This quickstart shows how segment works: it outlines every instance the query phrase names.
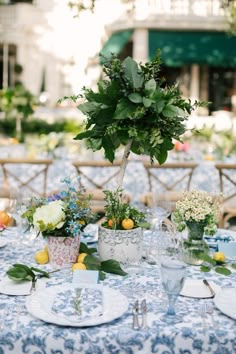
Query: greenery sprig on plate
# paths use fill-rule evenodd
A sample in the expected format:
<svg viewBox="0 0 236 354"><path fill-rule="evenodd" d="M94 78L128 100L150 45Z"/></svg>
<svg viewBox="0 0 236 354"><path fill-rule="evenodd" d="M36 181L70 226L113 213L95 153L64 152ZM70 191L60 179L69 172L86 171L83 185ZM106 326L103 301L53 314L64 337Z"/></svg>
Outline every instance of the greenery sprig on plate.
<svg viewBox="0 0 236 354"><path fill-rule="evenodd" d="M30 267L26 265L17 263L18 264L13 264L6 273L11 280L16 281L25 281L23 280L33 281L36 277L37 273L41 273L39 274L43 277L49 278L49 273L40 269L34 267Z"/></svg>

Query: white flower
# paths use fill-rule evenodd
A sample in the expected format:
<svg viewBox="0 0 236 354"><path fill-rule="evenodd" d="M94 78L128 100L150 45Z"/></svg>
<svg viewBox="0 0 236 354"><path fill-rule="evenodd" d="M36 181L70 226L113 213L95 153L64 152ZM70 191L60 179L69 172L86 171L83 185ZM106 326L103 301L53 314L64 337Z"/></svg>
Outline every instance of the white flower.
<svg viewBox="0 0 236 354"><path fill-rule="evenodd" d="M37 208L33 216L33 225L38 229L41 231L50 230L60 229L64 225L66 216L64 210L64 204L62 200L55 200L57 201L53 201L46 205Z"/></svg>

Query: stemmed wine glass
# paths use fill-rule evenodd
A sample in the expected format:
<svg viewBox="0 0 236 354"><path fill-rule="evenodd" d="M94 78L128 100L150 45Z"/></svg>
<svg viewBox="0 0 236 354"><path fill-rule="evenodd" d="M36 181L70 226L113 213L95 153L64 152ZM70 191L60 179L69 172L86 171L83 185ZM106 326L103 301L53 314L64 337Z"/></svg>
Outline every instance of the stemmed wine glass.
<svg viewBox="0 0 236 354"><path fill-rule="evenodd" d="M169 323L177 323L182 320L181 316L176 314L175 307L176 301L183 287L185 279L186 273L186 264L176 258L168 256L164 256L161 261L161 275L163 288L167 295L168 299L168 308L166 314L162 318L163 321Z"/></svg>

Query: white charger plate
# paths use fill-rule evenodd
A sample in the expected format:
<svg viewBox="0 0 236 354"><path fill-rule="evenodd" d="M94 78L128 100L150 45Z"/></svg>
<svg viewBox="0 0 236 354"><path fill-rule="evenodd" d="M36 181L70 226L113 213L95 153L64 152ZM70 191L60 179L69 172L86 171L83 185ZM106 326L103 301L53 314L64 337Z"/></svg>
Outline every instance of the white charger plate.
<svg viewBox="0 0 236 354"><path fill-rule="evenodd" d="M100 316L82 320L76 321L72 321L68 318L69 319L57 315L51 311L51 310L55 296L60 292L76 287L76 284L66 283L68 284L64 284L50 287L46 288L42 291L37 291L26 300L26 306L29 313L35 317L46 322L56 324L62 326L82 327L93 326L102 324L110 322L120 317L128 310L129 304L128 299L122 294L118 290L112 289L108 287L103 287L103 314Z"/></svg>
<svg viewBox="0 0 236 354"><path fill-rule="evenodd" d="M17 282L12 280L7 277L4 278L4 279L0 281L0 293L7 295L19 295L17 296L24 295L30 295L30 291L32 283L31 281L21 281ZM38 279L36 283L36 290L38 290L45 286L45 281L42 279Z"/></svg>
<svg viewBox="0 0 236 354"><path fill-rule="evenodd" d="M214 299L215 306L224 314L236 320L236 288L224 288L219 292L217 293Z"/></svg>
<svg viewBox="0 0 236 354"><path fill-rule="evenodd" d="M0 238L0 248L6 246L8 243L9 242L7 238L1 237Z"/></svg>
<svg viewBox="0 0 236 354"><path fill-rule="evenodd" d="M204 284L202 279L193 279L187 278L184 283L184 285L180 295L187 297L196 298L210 298L213 296L212 295L208 287ZM216 294L219 292L221 288L213 282L209 280L209 283L212 287Z"/></svg>

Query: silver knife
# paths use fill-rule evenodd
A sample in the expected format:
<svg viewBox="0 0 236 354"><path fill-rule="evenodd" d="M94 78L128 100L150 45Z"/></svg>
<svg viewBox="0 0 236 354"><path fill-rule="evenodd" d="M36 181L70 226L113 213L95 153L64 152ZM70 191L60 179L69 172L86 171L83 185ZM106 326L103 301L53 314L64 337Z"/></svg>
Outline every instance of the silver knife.
<svg viewBox="0 0 236 354"><path fill-rule="evenodd" d="M147 306L146 301L144 298L141 303L142 320L141 327L141 328L145 329L148 328L147 319Z"/></svg>
<svg viewBox="0 0 236 354"><path fill-rule="evenodd" d="M212 298L213 297L215 296L215 292L209 283L206 279L203 279L203 283L209 288Z"/></svg>

